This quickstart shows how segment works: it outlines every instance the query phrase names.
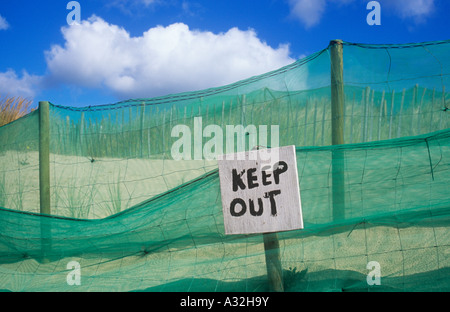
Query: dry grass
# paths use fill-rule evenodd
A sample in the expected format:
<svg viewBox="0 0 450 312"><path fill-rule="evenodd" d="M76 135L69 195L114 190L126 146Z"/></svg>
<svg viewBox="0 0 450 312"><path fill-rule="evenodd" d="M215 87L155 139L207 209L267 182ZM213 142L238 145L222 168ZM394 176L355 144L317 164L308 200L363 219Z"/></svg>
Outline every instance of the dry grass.
<svg viewBox="0 0 450 312"><path fill-rule="evenodd" d="M20 97L10 97L6 96L4 97L0 97L0 127L18 119L33 111L36 108L33 108L33 101Z"/></svg>

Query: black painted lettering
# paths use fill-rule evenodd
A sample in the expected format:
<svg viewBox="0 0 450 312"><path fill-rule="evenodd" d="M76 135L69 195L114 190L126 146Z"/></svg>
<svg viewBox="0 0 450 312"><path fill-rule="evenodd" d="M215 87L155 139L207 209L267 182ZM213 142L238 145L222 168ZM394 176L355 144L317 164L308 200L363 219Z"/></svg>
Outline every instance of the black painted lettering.
<svg viewBox="0 0 450 312"><path fill-rule="evenodd" d="M263 168L262 169L262 183L264 186L272 184L272 182L267 178L271 177L271 174L270 174L265 171L265 168L269 168L271 167L267 167Z"/></svg>
<svg viewBox="0 0 450 312"><path fill-rule="evenodd" d="M253 174L255 173L257 169L255 168L251 168L247 170L247 176L248 188L251 189L259 186L260 185L256 182L253 182L257 180L257 176Z"/></svg>
<svg viewBox="0 0 450 312"><path fill-rule="evenodd" d="M245 185L243 181L242 180L242 176L244 175L245 171L245 169L241 172L238 174L236 169L233 169L232 172L232 182L233 190L235 193L238 189L239 186L241 189L245 189Z"/></svg>
<svg viewBox="0 0 450 312"><path fill-rule="evenodd" d="M276 163L274 167L275 168L277 168L273 171L274 179L276 184L279 184L279 176L283 173L287 171L288 167L287 163L283 161L279 161L281 162Z"/></svg>
<svg viewBox="0 0 450 312"><path fill-rule="evenodd" d="M233 200L230 205L230 211L231 215L235 217L239 217L245 214L246 210L246 204L244 200L240 198L237 198ZM241 205L241 210L240 212L236 212L236 205L239 204Z"/></svg>
<svg viewBox="0 0 450 312"><path fill-rule="evenodd" d="M277 215L277 211L276 202L274 198L277 195L281 194L281 190L276 190L269 192L265 193L264 198L268 198L270 199L271 209L271 214L272 216L276 216Z"/></svg>
<svg viewBox="0 0 450 312"><path fill-rule="evenodd" d="M251 199L249 199L249 206L250 214L253 216L261 216L263 212L263 203L261 198L258 198L258 204L259 208L257 212L255 209L255 205L253 200Z"/></svg>

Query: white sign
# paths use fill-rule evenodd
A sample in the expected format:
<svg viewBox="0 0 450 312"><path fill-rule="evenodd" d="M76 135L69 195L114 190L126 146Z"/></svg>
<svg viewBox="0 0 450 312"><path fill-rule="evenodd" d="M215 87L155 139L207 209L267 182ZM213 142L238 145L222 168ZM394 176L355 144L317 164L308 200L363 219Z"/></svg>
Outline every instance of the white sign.
<svg viewBox="0 0 450 312"><path fill-rule="evenodd" d="M302 229L303 225L295 149L294 145L277 148L265 149L226 155L219 157L218 161L225 229L225 234L246 234L275 232Z"/></svg>

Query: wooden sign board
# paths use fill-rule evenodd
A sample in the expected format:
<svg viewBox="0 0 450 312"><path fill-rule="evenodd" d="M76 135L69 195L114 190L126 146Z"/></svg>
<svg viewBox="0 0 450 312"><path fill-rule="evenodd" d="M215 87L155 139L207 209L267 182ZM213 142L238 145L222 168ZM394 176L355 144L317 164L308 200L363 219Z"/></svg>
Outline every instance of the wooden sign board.
<svg viewBox="0 0 450 312"><path fill-rule="evenodd" d="M303 229L303 224L295 149L294 145L285 147L267 149L224 155L218 158L219 173L225 229L225 234L243 234L266 233Z"/></svg>

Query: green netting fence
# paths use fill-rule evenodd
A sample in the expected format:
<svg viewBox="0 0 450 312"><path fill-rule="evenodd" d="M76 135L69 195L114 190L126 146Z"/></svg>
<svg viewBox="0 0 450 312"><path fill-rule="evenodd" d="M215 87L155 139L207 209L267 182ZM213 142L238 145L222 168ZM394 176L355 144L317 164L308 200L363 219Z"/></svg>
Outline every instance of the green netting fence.
<svg viewBox="0 0 450 312"><path fill-rule="evenodd" d="M450 148L449 109L450 40L403 45L368 45L343 42L343 111L341 115L343 142L333 146L333 125L337 118L333 110L331 46L275 71L217 88L147 99L134 99L113 104L84 107L68 107L49 103L49 207L41 206L40 121L41 108L0 129L0 290L12 291L269 291L262 235L224 235L217 160L204 158L210 138L203 130L209 126L243 125L244 132L226 133L214 152L233 147L237 152L239 135L247 140L244 149L252 149L252 129L268 129L257 137L259 145L295 145L305 229L278 233L285 291L450 291L450 194ZM196 157L193 147L184 159L175 159L172 148L180 136L172 131L179 124L192 130L192 146L200 137L203 157ZM333 170L337 158L342 166L342 211L336 216L333 195ZM375 267L378 271L378 280L372 275ZM74 274L80 278L74 285Z"/></svg>

